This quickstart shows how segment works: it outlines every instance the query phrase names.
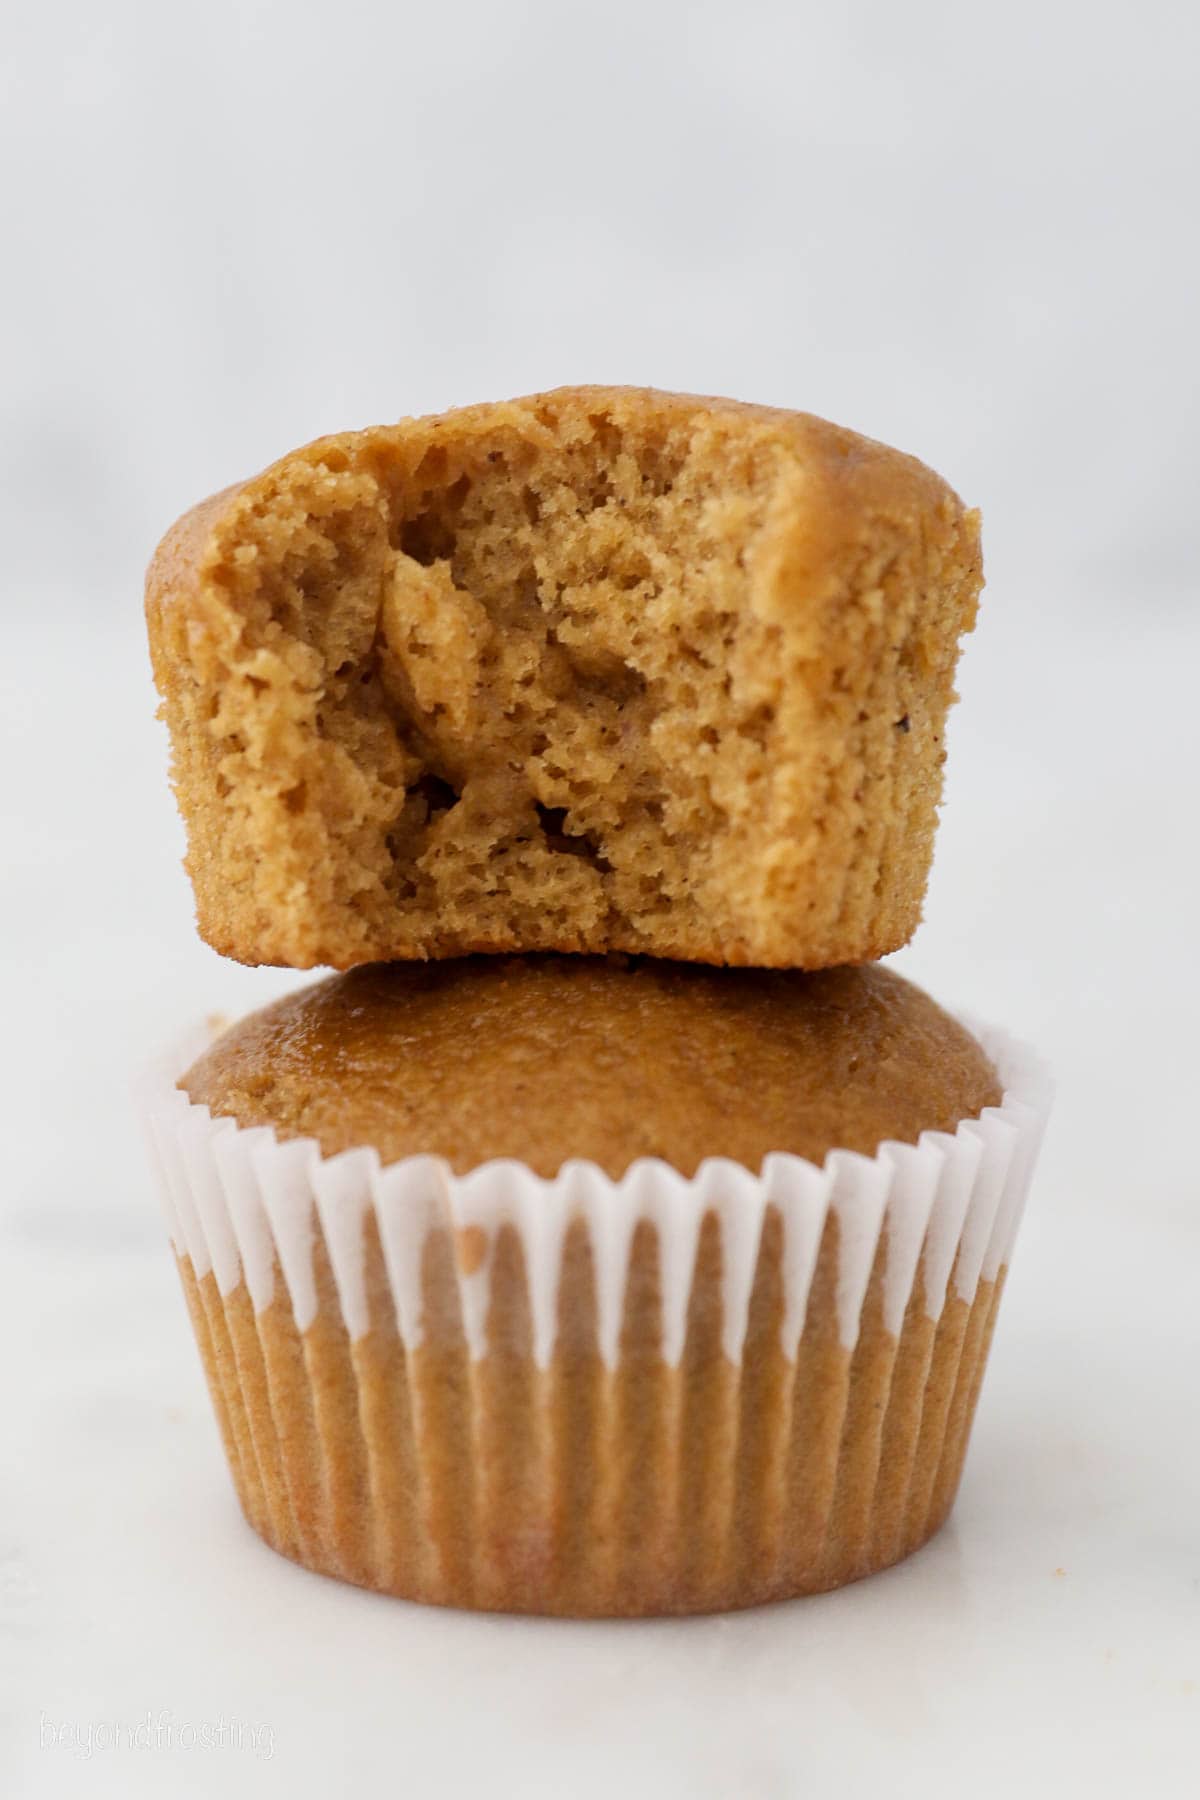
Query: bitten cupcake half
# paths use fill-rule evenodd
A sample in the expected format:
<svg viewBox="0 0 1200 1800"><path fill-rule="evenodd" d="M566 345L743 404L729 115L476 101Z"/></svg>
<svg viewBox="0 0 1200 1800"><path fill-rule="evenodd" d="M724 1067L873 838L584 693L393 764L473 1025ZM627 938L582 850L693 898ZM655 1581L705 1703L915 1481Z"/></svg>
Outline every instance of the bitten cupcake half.
<svg viewBox="0 0 1200 1800"><path fill-rule="evenodd" d="M683 1613L743 1606L831 1588L893 1563L925 1542L946 1517L956 1492L1004 1277L1046 1110L1046 1079L1031 1055L997 1032L970 1033L916 988L879 967L799 974L548 956L366 968L319 983L253 1016L150 1080L145 1105L183 1283L237 1492L248 1521L276 1549L313 1569L410 1599L477 1608L585 1616Z"/></svg>
<svg viewBox="0 0 1200 1800"><path fill-rule="evenodd" d="M919 921L941 792L944 730L960 636L973 625L981 574L977 515L919 461L808 415L640 389L581 387L323 439L191 511L164 539L148 572L146 602L153 664L169 728L201 935L242 962L335 967L487 951L641 952L707 963L812 968L871 960L904 944Z"/></svg>

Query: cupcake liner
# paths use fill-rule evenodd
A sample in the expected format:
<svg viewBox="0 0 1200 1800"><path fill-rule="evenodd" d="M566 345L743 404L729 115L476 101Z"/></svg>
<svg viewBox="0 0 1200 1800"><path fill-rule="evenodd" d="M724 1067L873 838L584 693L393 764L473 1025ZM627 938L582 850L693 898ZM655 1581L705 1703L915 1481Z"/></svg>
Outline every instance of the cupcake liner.
<svg viewBox="0 0 1200 1800"><path fill-rule="evenodd" d="M713 1158L687 1180L663 1163L643 1158L616 1182L589 1162L569 1161L553 1180L504 1160L456 1177L441 1159L417 1155L384 1168L371 1149L324 1158L316 1143L213 1117L173 1085L212 1036L196 1031L148 1074L139 1095L175 1250L235 1484L249 1520L273 1546L314 1568L415 1599L525 1611L607 1615L706 1610L828 1588L897 1560L937 1529L954 1498L1007 1264L1049 1105L1049 1083L1039 1059L1004 1033L972 1026L998 1069L1004 1100L950 1133L925 1132L917 1144L883 1143L874 1157L834 1150L821 1168L787 1153L767 1156L759 1173Z"/></svg>

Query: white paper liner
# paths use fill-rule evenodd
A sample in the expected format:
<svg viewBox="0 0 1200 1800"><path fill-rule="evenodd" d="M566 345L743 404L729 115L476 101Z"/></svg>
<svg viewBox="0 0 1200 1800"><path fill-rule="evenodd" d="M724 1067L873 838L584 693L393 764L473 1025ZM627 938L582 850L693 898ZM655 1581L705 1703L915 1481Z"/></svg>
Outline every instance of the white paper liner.
<svg viewBox="0 0 1200 1800"><path fill-rule="evenodd" d="M270 1306L281 1273L299 1331L309 1328L319 1308L313 1254L318 1231L325 1241L346 1327L353 1340L369 1331L363 1226L369 1211L376 1217L400 1338L409 1350L423 1342L422 1254L430 1230L481 1231L486 1250L477 1268L457 1271L463 1327L472 1358L486 1354L492 1254L501 1226L515 1226L523 1252L537 1363L548 1367L554 1350L562 1247L569 1222L584 1220L593 1258L600 1355L611 1369L617 1362L631 1244L639 1221L655 1225L659 1248L663 1358L673 1366L682 1358L700 1226L714 1212L722 1235L723 1352L739 1365L764 1218L774 1206L784 1225L782 1353L794 1361L828 1212L838 1220L837 1313L841 1343L850 1350L857 1342L861 1309L882 1236L886 1235L883 1293L885 1329L898 1336L917 1274L923 1270L923 1309L936 1322L950 1289L970 1305L980 1280L993 1281L1009 1259L1051 1100L1048 1070L1032 1051L996 1028L970 1027L997 1068L1003 1099L949 1133L926 1131L916 1145L885 1141L874 1157L835 1149L821 1167L792 1154L769 1154L758 1175L727 1159L711 1158L688 1180L659 1159L640 1159L616 1182L592 1162L569 1160L554 1179L541 1178L520 1162L499 1159L458 1177L441 1158L414 1155L383 1168L376 1152L364 1148L325 1158L312 1138L278 1140L271 1128L244 1128L195 1104L174 1084L213 1038L212 1027L197 1028L157 1062L139 1083L138 1097L175 1247L200 1280L211 1271L224 1298L244 1279L256 1313Z"/></svg>

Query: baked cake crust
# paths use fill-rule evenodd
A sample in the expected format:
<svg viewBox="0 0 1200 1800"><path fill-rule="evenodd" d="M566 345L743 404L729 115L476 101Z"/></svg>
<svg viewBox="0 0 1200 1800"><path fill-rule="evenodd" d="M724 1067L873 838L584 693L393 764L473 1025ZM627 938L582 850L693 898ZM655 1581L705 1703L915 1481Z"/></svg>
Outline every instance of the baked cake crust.
<svg viewBox="0 0 1200 1800"><path fill-rule="evenodd" d="M572 1156L590 1160L618 1179L637 1157L656 1156L689 1177L706 1157L725 1156L756 1172L770 1152L789 1151L820 1165L832 1148L873 1155L882 1141L916 1142L925 1129L950 1132L1002 1098L997 1076L980 1044L918 988L885 968L848 968L812 973L717 970L657 962L543 956L368 967L316 983L248 1017L223 1035L180 1081L191 1100L244 1126L272 1125L280 1138L314 1137L327 1155L370 1146L386 1165L410 1154L437 1154L461 1175L494 1158L515 1158L549 1178Z"/></svg>
<svg viewBox="0 0 1200 1800"><path fill-rule="evenodd" d="M981 580L977 518L921 463L813 416L625 387L570 389L322 439L197 507L168 532L148 571L146 604L152 659L168 725L201 933L215 949L245 962L332 967L500 950L631 951L704 962L812 968L873 959L904 944L917 924L931 855L958 638L972 626Z"/></svg>

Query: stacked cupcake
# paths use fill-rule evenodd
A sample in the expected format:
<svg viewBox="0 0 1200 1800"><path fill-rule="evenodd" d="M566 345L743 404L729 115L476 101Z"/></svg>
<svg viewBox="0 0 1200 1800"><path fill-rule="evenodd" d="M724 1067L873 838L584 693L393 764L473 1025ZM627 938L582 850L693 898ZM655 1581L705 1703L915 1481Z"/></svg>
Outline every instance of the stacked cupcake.
<svg viewBox="0 0 1200 1800"><path fill-rule="evenodd" d="M875 960L905 943L918 921L932 850L954 666L981 588L977 517L918 462L808 416L630 389L573 389L319 441L194 510L163 540L148 577L147 615L203 937L238 961L341 970L217 1036L197 1031L147 1083L146 1113L185 1291L239 1500L256 1531L306 1566L409 1599L574 1616L673 1613L741 1606L833 1587L899 1560L938 1529L956 1491L1002 1285L1045 1114L1046 1082L1034 1058L998 1031L969 1030Z"/></svg>

